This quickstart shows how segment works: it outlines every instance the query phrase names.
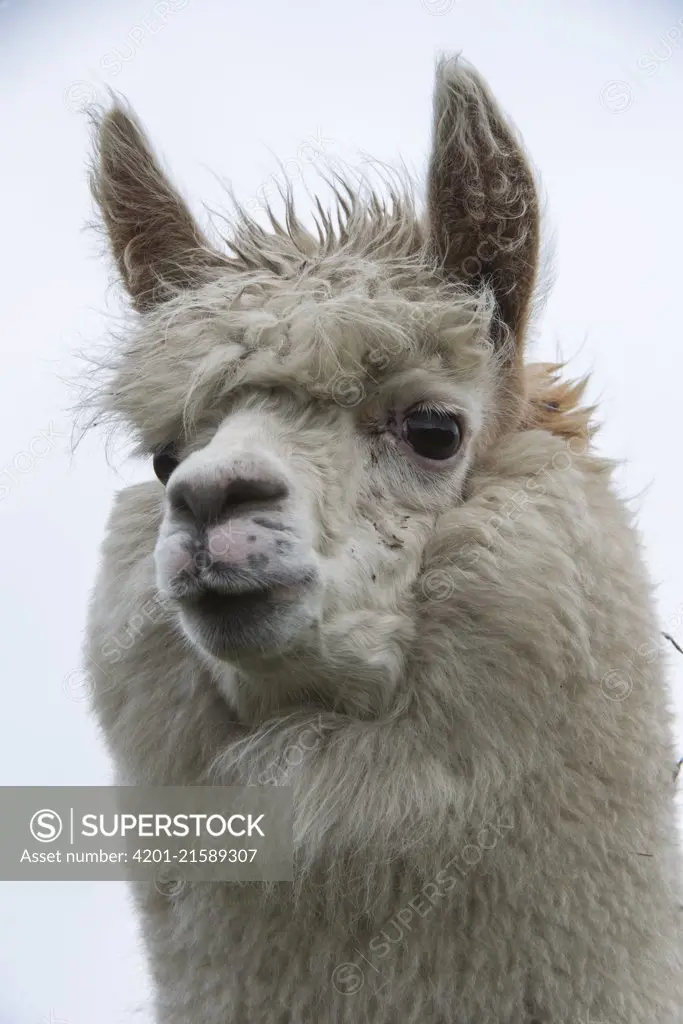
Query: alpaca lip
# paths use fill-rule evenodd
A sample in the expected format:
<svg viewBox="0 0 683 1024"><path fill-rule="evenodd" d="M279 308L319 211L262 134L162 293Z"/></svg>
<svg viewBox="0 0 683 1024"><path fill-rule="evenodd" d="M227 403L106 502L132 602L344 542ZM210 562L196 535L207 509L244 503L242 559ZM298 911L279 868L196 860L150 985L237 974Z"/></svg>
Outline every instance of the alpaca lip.
<svg viewBox="0 0 683 1024"><path fill-rule="evenodd" d="M269 610L296 604L306 592L319 578L314 567L296 571L285 570L265 576L247 577L244 573L224 574L204 573L177 581L173 589L173 596L183 610L196 622L204 620L208 622L239 620L256 611L267 615Z"/></svg>
<svg viewBox="0 0 683 1024"><path fill-rule="evenodd" d="M190 596L185 596L178 602L184 614L197 624L205 623L213 628L217 625L229 627L231 623L251 619L256 613L260 617L267 617L270 611L276 612L279 607L297 602L308 581L302 580L297 584L284 585L274 582L270 585L252 585L250 589L244 588L232 592L205 587L197 590Z"/></svg>
<svg viewBox="0 0 683 1024"><path fill-rule="evenodd" d="M213 604L222 603L224 607L238 606L240 602L252 599L264 598L276 592L284 593L314 582L317 574L314 569L298 570L284 569L264 575L248 575L242 571L211 567L197 574L181 573L171 583L170 589L173 597L182 602L197 607L205 604L210 611Z"/></svg>

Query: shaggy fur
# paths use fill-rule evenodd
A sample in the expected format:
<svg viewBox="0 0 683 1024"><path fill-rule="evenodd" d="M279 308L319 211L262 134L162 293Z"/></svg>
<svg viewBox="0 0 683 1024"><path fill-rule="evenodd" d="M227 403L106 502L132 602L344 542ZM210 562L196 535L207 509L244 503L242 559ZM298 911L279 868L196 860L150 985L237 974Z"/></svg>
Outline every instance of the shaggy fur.
<svg viewBox="0 0 683 1024"><path fill-rule="evenodd" d="M224 253L211 246L160 169L132 115L119 106L100 119L94 186L115 259L139 317L105 364L105 378L94 395L96 414L122 423L150 456L172 441L182 460L167 484L143 483L119 493L111 517L89 618L87 656L95 681L94 706L121 779L129 784L284 784L294 788L295 884L193 884L171 898L141 884L134 889L155 986L158 1024L681 1024L683 1001L671 721L652 598L636 531L611 482L612 466L591 452L587 411L579 409L582 386L562 383L558 367L524 365L524 345L538 272L539 196L521 145L477 73L456 58L438 66L427 216L421 219L409 194L379 195L338 182L336 219L318 207L316 234L303 227L288 200L284 227L272 216L269 231L240 213ZM178 535L177 492L234 470L238 451L241 473L267 472L283 481L282 522L295 540L291 565L310 568L317 581L299 604L280 602L255 626L227 656L218 655L168 590L170 545ZM398 444L387 423L414 403L458 413L464 426L462 451L443 468L426 465ZM141 621L133 644L117 643L135 614Z"/></svg>

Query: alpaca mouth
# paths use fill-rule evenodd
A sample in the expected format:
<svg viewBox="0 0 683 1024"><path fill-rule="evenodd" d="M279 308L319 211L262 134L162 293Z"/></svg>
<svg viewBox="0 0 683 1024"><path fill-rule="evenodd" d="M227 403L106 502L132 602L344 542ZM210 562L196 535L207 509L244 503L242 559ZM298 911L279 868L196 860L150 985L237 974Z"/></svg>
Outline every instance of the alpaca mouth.
<svg viewBox="0 0 683 1024"><path fill-rule="evenodd" d="M212 589L198 589L191 595L178 600L181 622L192 639L211 655L221 660L229 660L231 654L246 650L273 652L282 649L311 618L312 598L318 575L305 572L284 584L280 581L258 581L248 590L243 588L236 592Z"/></svg>
<svg viewBox="0 0 683 1024"><path fill-rule="evenodd" d="M231 594L207 589L188 602L195 614L210 617L219 617L237 615L265 605L277 597L278 591L282 591L284 587L260 587L250 590Z"/></svg>
<svg viewBox="0 0 683 1024"><path fill-rule="evenodd" d="M236 569L230 566L212 564L195 572L180 572L169 582L169 591L176 600L198 606L205 605L207 612L220 611L219 602L224 599L226 611L233 600L235 607L242 601L265 596L277 592L284 594L289 590L314 582L317 574L313 568L304 570L281 567L264 574L247 573L242 569Z"/></svg>

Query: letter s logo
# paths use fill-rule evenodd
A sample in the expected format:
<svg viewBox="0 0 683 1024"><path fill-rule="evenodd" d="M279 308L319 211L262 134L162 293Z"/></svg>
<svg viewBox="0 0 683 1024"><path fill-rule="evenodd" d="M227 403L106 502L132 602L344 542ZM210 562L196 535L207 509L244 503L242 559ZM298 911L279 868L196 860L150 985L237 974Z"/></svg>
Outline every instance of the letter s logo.
<svg viewBox="0 0 683 1024"><path fill-rule="evenodd" d="M58 838L62 831L63 826L61 818L55 811L48 809L42 809L33 815L30 822L30 829L31 833L36 840L40 842L52 842Z"/></svg>

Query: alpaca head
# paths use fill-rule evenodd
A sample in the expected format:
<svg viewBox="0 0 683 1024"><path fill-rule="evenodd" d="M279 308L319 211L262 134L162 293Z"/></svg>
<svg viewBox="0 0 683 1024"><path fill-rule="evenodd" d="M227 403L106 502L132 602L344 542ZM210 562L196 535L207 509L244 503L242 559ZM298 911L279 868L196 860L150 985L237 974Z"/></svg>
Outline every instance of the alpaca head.
<svg viewBox="0 0 683 1024"><path fill-rule="evenodd" d="M424 550L446 512L467 500L468 479L479 461L502 433L517 430L529 411L521 354L538 262L538 196L523 151L484 84L472 70L455 58L438 66L426 214L418 217L411 198L393 189L387 202L368 189L336 180L336 222L318 206L314 230L305 229L288 200L284 227L272 215L269 231L240 213L223 253L211 245L159 167L136 121L118 106L99 121L94 188L117 265L138 316L114 364L102 405L136 434L139 451L153 458L163 500L163 516L154 555L158 588L172 603L179 625L205 661L261 690L257 699L297 700L312 690L333 702L380 707L401 675L404 653L416 626L414 609L423 597Z"/></svg>

